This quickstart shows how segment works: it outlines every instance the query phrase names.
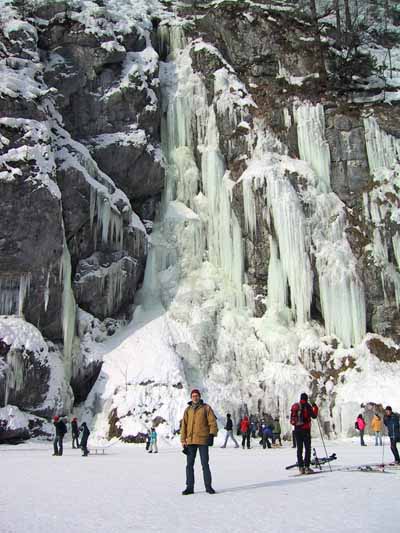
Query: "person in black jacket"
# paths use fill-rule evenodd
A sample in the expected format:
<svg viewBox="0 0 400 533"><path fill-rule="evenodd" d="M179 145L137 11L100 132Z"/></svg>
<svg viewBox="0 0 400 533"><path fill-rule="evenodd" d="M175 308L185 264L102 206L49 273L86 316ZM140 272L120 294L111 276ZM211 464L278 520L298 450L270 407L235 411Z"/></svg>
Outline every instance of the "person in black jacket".
<svg viewBox="0 0 400 533"><path fill-rule="evenodd" d="M78 430L82 433L80 446L83 452L82 456L86 456L90 453L87 447L88 437L89 439L90 432L85 422L84 421Z"/></svg>
<svg viewBox="0 0 400 533"><path fill-rule="evenodd" d="M73 449L78 448L80 447L79 442L79 431L77 418L74 417L71 422L72 440L72 447ZM76 442L76 447L75 445Z"/></svg>
<svg viewBox="0 0 400 533"><path fill-rule="evenodd" d="M384 423L387 428L391 446L391 450L394 456L395 462L400 465L400 458L399 453L397 447L397 442L400 442L400 416L398 413L394 413L391 406L386 406L385 410Z"/></svg>
<svg viewBox="0 0 400 533"><path fill-rule="evenodd" d="M55 428L55 432L56 432L53 444L54 448L54 456L63 456L63 440L64 436L67 432L67 428L65 422L57 415L53 417L53 421Z"/></svg>
<svg viewBox="0 0 400 533"><path fill-rule="evenodd" d="M230 413L227 413L227 417L226 424L224 429L226 430L226 435L224 445L221 446L221 448L226 448L227 443L229 438L231 438L235 444L235 448L239 448L239 445L235 438L233 434L233 425Z"/></svg>

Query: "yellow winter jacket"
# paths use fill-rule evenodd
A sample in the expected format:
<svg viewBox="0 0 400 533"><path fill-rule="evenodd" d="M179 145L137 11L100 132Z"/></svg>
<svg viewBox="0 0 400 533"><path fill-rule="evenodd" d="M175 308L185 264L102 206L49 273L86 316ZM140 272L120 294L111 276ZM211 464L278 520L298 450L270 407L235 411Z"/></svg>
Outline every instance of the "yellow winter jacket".
<svg viewBox="0 0 400 533"><path fill-rule="evenodd" d="M371 428L374 432L378 432L382 431L382 420L374 416L371 422Z"/></svg>
<svg viewBox="0 0 400 533"><path fill-rule="evenodd" d="M181 424L181 430L180 432L182 445L186 442L189 445L193 444L202 445L208 444L208 438L210 434L216 436L218 432L218 428L215 415L211 407L200 399L200 403L196 406L191 401L185 410Z"/></svg>

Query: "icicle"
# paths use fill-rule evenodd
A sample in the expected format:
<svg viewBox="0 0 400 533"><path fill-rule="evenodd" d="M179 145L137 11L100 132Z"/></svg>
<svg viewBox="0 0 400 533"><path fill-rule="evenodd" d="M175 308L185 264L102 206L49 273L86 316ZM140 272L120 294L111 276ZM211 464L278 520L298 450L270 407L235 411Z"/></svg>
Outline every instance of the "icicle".
<svg viewBox="0 0 400 533"><path fill-rule="evenodd" d="M395 233L397 234L393 235L392 240L395 258L396 258L397 266L400 270L400 236L398 232Z"/></svg>
<svg viewBox="0 0 400 533"><path fill-rule="evenodd" d="M325 192L330 190L330 154L329 145L325 137L325 123L324 108L320 103L315 106L308 103L304 103L294 109L294 114L297 126L298 143L300 158L308 162L318 177L321 191Z"/></svg>
<svg viewBox="0 0 400 533"><path fill-rule="evenodd" d="M380 129L379 125L374 117L369 117L364 119L365 135L368 159L371 172L374 173L380 169L386 168L391 169L400 159L400 140Z"/></svg>
<svg viewBox="0 0 400 533"><path fill-rule="evenodd" d="M23 315L23 310L26 297L29 292L31 279L31 273L21 275L19 279L5 278L7 279L0 279L0 315Z"/></svg>
<svg viewBox="0 0 400 533"><path fill-rule="evenodd" d="M99 234L101 233L101 239L103 243L111 243L115 245L121 250L123 247L123 220L122 215L111 206L109 200L103 196L102 192L92 187L90 190L90 223L93 233L95 243ZM96 223L93 222L96 217Z"/></svg>
<svg viewBox="0 0 400 533"><path fill-rule="evenodd" d="M60 266L60 280L63 286L62 303L62 319L63 333L64 355L64 363L67 374L67 381L69 380L71 365L73 340L75 336L76 312L76 305L74 296L71 285L71 261L70 254L64 235L63 250Z"/></svg>
<svg viewBox="0 0 400 533"><path fill-rule="evenodd" d="M313 277L308 252L308 247L306 241L306 227L303 213L299 198L287 178L271 171L267 174L268 192L268 202L273 215L274 225L277 234L281 263L289 284L290 289L291 303L298 323L306 323L309 318L312 295Z"/></svg>
<svg viewBox="0 0 400 533"><path fill-rule="evenodd" d="M287 277L284 272L281 261L278 256L278 249L276 241L270 236L269 240L270 244L270 258L268 268L268 284L267 307L270 310L275 308L278 312L283 310L287 305Z"/></svg>
<svg viewBox="0 0 400 533"><path fill-rule="evenodd" d="M250 179L242 179L243 195L244 213L245 227L247 232L254 236L255 236L256 232L256 207L253 189L253 180L251 176Z"/></svg>
<svg viewBox="0 0 400 533"><path fill-rule="evenodd" d="M45 290L44 295L44 305L45 311L47 311L49 299L50 291L49 285L50 283L50 268L47 275Z"/></svg>
<svg viewBox="0 0 400 533"><path fill-rule="evenodd" d="M314 217L313 241L315 248L316 264L319 280L321 308L325 324L325 328L328 335L336 335L346 347L359 344L366 332L366 309L364 289L363 284L357 273L357 263L346 237L345 230L346 218L342 203L333 193L328 195L320 195L317 199L316 211Z"/></svg>

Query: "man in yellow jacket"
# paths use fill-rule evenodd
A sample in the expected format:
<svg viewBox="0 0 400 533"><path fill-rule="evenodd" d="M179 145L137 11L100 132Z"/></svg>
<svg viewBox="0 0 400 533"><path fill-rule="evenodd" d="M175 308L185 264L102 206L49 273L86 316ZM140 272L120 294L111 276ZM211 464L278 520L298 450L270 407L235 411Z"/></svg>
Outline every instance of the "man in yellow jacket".
<svg viewBox="0 0 400 533"><path fill-rule="evenodd" d="M186 495L193 494L194 490L194 466L197 450L199 450L203 472L204 482L207 493L214 494L215 492L212 486L212 479L209 464L209 452L208 448L213 438L218 432L218 428L215 415L211 407L202 401L200 392L197 388L191 391L191 400L185 410L181 424L181 441L183 446L184 452L187 456L186 477L186 488L181 494Z"/></svg>

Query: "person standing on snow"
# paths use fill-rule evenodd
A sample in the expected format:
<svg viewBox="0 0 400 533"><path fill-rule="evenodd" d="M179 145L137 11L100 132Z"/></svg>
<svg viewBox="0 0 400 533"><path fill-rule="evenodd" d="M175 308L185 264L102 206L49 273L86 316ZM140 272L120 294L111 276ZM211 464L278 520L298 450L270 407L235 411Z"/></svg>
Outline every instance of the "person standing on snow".
<svg viewBox="0 0 400 533"><path fill-rule="evenodd" d="M83 452L82 456L86 457L89 453L89 451L87 447L88 437L89 439L90 432L87 426L86 422L83 422L79 429L80 432L82 433L80 446Z"/></svg>
<svg viewBox="0 0 400 533"><path fill-rule="evenodd" d="M250 424L248 416L244 416L242 420L240 422L240 432L242 436L242 448L245 449L245 442L247 445L247 449L250 449Z"/></svg>
<svg viewBox="0 0 400 533"><path fill-rule="evenodd" d="M382 446L382 420L380 416L376 413L375 414L371 422L371 428L375 435L375 446L379 446L378 445Z"/></svg>
<svg viewBox="0 0 400 533"><path fill-rule="evenodd" d="M218 432L218 428L215 415L211 407L202 401L200 391L194 388L191 392L191 400L184 412L180 432L182 445L187 458L186 475L186 489L181 493L184 495L189 495L194 493L194 466L197 450L199 450L203 473L204 483L207 493L212 494L216 494L212 486L212 478L209 466L209 451L208 447L211 439L216 436Z"/></svg>
<svg viewBox="0 0 400 533"><path fill-rule="evenodd" d="M157 433L154 427L151 428L150 439L150 445L148 453L158 453L157 442Z"/></svg>
<svg viewBox="0 0 400 533"><path fill-rule="evenodd" d="M397 442L400 442L400 416L398 413L394 413L391 406L387 406L385 409L384 423L388 431L388 435L390 439L391 448L396 464L400 464L400 458L399 453L397 447Z"/></svg>
<svg viewBox="0 0 400 533"><path fill-rule="evenodd" d="M63 438L67 432L67 428L65 422L57 415L53 417L53 423L55 427L55 437L53 443L54 451L53 456L63 456Z"/></svg>
<svg viewBox="0 0 400 533"><path fill-rule="evenodd" d="M364 441L364 433L366 425L365 421L362 415L363 414L359 414L355 423L355 428L359 431L360 435L360 442L361 446L366 446L365 442Z"/></svg>
<svg viewBox="0 0 400 533"><path fill-rule="evenodd" d="M79 434L78 421L76 417L74 417L71 421L72 442L72 447L73 449L78 448L80 447L79 442ZM76 447L75 445L76 442Z"/></svg>
<svg viewBox="0 0 400 533"><path fill-rule="evenodd" d="M300 402L293 404L291 410L290 422L294 427L297 450L297 462L300 474L309 474L314 472L310 467L311 457L311 419L318 417L318 406L314 403L311 405L308 401L308 396L306 393L302 393L300 397ZM303 460L303 446L305 449L305 455Z"/></svg>
<svg viewBox="0 0 400 533"><path fill-rule="evenodd" d="M281 428L278 416L274 418L272 429L272 445L278 446L276 445L277 441L279 441L279 446L282 446L281 435Z"/></svg>
<svg viewBox="0 0 400 533"><path fill-rule="evenodd" d="M225 441L221 448L226 448L227 443L229 438L231 438L235 444L235 448L239 448L239 445L235 438L233 434L233 425L230 413L227 413L227 419L225 427L226 433Z"/></svg>

